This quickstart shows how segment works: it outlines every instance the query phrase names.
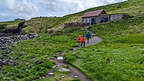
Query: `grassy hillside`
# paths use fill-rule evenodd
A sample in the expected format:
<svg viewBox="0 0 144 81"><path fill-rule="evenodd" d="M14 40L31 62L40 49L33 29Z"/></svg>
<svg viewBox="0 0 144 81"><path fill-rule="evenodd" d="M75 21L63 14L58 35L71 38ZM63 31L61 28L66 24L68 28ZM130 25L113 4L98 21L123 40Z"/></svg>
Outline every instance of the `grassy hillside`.
<svg viewBox="0 0 144 81"><path fill-rule="evenodd" d="M143 0L128 0L128 1L120 3L110 5L102 6L94 8L89 9L75 14L68 15L63 17L57 18L35 18L27 22L29 23L27 28L24 29L24 32L28 33L31 32L36 32L34 33L43 32L50 32L50 30L53 31L55 31L63 29L64 23L73 22L81 22L81 16L86 12L92 11L100 9L102 9L106 10L108 14L119 13L128 13L128 14L133 16L140 15L144 14L143 9L144 8L143 4L144 4ZM32 29L34 28L38 30L36 30ZM39 25L36 24L40 23L39 24ZM36 20L37 22L34 21ZM32 21L32 25L31 23ZM52 21L54 22L51 22Z"/></svg>
<svg viewBox="0 0 144 81"><path fill-rule="evenodd" d="M55 63L49 59L56 57L60 52L67 51L65 57L66 61L80 68L84 72L88 75L88 77L94 81L144 81L144 58L143 60L144 52L143 53L144 45L143 39L144 35L144 17L143 13L144 5L144 0L130 0L126 2L115 4L98 7L90 9L84 11L79 13L73 14L58 18L34 18L26 22L27 27L23 29L23 32L28 33L32 32L35 33L39 33L39 37L32 40L18 42L11 47L12 51L9 55L9 57L14 57L15 59L13 63L5 66L3 66L3 71L0 77L1 81L8 81L12 80L19 81L27 81L34 78L39 77L48 73L50 69ZM89 29L94 33L103 38L103 42L97 45L91 46L84 48L82 48L77 51L73 53L67 52L77 45L76 40L77 36L84 32L78 27L63 29L63 24L67 22L80 22L81 18L80 16L89 11L97 10L98 9L104 9L110 13L123 13L125 12L129 14L134 16L134 17L126 20L122 20L114 22L109 22L97 25L90 26ZM49 78L38 80L39 81L57 81L60 75L62 74L57 72L54 78ZM56 31L61 29L61 35L51 36L46 33L52 31ZM5 24L13 25L15 24L9 22ZM40 61L44 63L36 64ZM4 24L6 23L2 23L2 25ZM5 58L8 59L10 58Z"/></svg>
<svg viewBox="0 0 144 81"><path fill-rule="evenodd" d="M65 54L65 60L69 63L74 65L79 68L88 75L89 78L93 81L143 81L144 79L144 72L143 74L144 69L144 65L143 54L144 56L143 50L144 46L143 42L144 32L144 15L143 17L144 10L143 12L144 6L144 1L142 0L128 0L130 1L111 5L110 5L94 8L78 13L66 16L67 17L71 17L79 16L79 17L86 12L91 11L98 9L105 9L109 14L116 13L127 13L135 17L125 20L121 20L116 22L112 22L104 23L103 24L90 26L89 29L94 33L95 33L102 38L103 38L103 42L98 44L99 45L90 46L86 48L82 48L77 51L73 53L69 52ZM46 79L42 80L43 81Z"/></svg>
<svg viewBox="0 0 144 81"><path fill-rule="evenodd" d="M69 54L69 53L65 55L66 61L70 62L70 63L75 65L80 68L85 72L86 72L89 77L90 78L94 81L120 81L118 80L125 81L143 81L144 79L144 72L143 74L144 68L144 61L143 57L144 53L143 51L144 45L143 39L144 35L143 31L144 27L143 25L144 23L144 16L140 16L142 17L135 17L131 19L123 20L120 21L107 23L98 25L94 25L89 27L90 30L98 35L103 38L103 42L93 46L90 46L86 48L82 48L72 54ZM69 59L72 58L74 59Z"/></svg>
<svg viewBox="0 0 144 81"><path fill-rule="evenodd" d="M9 21L7 22L0 22L0 32L1 32L7 29L12 29L17 28L19 22L20 23L22 21Z"/></svg>
<svg viewBox="0 0 144 81"><path fill-rule="evenodd" d="M122 8L114 9L114 7L107 9L110 10L108 13L121 13L126 12L135 17L129 19L117 21L115 22L110 22L97 25L90 26L89 29L94 33L103 38L103 42L100 43L96 45L87 47L86 48L82 48L75 52L71 54L69 53L65 54L66 61L78 67L83 71L94 81L143 81L144 79L144 58L143 60L144 52L143 53L144 45L143 39L144 35L144 14L143 16L144 11L142 11L144 8L144 1L142 0L129 0L129 2L125 2L120 4L123 5L127 5ZM107 7L109 6L104 6Z"/></svg>
<svg viewBox="0 0 144 81"><path fill-rule="evenodd" d="M64 28L64 24L66 23L75 22L81 22L81 17L77 16L68 16L66 17L53 17L49 18L51 17L45 17L47 18L43 17L33 18L31 20L27 21L27 27L23 29L23 32L26 33L43 33L41 32L49 33L53 33L57 31L62 30Z"/></svg>
<svg viewBox="0 0 144 81"><path fill-rule="evenodd" d="M143 9L144 8L143 4L144 4L143 0L128 0L128 1L120 3L114 4L103 6L98 7L89 9L81 12L69 15L62 17L42 17L32 18L32 19L27 21L26 23L27 27L23 29L23 33L37 33L46 32L48 33L53 32L58 30L62 30L64 26L64 23L73 22L81 22L81 16L86 12L92 11L100 9L102 9L106 10L108 14L117 13L128 13L128 14L133 16L140 15L144 14ZM14 25L14 24L10 22L6 24L6 30L8 26L8 28L13 28L17 26L17 24ZM4 24L2 23L0 23L0 24Z"/></svg>
<svg viewBox="0 0 144 81"><path fill-rule="evenodd" d="M14 59L13 62L7 65L3 66L2 70L3 70L1 75L0 76L0 80L3 81L12 81L10 80L19 81L28 81L33 79L44 75L48 73L49 71L55 64L52 60L51 62L50 59L57 57L58 54L64 51L70 50L74 47L77 46L77 42L75 40L79 34L83 32L81 29L82 28L67 28L60 32L64 34L65 35L62 35L52 36L45 33L40 34L39 37L36 38L32 40L22 41L17 43L13 45L12 46L11 50L12 50L8 57L3 57L6 59L12 58ZM54 81L58 80L58 77L56 77ZM75 30L76 31L71 31L71 30Z"/></svg>

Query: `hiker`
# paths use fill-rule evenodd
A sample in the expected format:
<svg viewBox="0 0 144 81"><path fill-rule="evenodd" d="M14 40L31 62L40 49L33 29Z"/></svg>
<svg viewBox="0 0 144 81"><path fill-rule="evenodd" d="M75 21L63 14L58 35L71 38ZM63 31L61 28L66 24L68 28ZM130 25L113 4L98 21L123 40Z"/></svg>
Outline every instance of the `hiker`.
<svg viewBox="0 0 144 81"><path fill-rule="evenodd" d="M89 42L90 37L91 39L91 35L89 31L86 35L87 41L88 44Z"/></svg>
<svg viewBox="0 0 144 81"><path fill-rule="evenodd" d="M81 45L81 35L79 35L77 39L78 43L78 47L79 46Z"/></svg>
<svg viewBox="0 0 144 81"><path fill-rule="evenodd" d="M83 37L81 39L81 48L82 46L85 47L85 35L83 33Z"/></svg>

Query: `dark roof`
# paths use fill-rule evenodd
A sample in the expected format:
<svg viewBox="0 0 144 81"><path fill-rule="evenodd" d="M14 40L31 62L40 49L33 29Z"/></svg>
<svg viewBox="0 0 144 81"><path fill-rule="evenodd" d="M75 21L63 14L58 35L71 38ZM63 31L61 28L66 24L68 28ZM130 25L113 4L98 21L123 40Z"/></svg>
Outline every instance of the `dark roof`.
<svg viewBox="0 0 144 81"><path fill-rule="evenodd" d="M89 17L94 16L98 16L104 12L105 14L107 13L103 10L98 10L94 11L85 13L82 17Z"/></svg>

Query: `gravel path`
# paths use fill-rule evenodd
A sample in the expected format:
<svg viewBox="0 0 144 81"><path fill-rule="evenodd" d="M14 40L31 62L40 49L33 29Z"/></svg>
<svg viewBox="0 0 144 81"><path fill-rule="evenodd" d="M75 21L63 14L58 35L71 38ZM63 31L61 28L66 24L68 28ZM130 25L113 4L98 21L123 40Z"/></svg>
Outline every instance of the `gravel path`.
<svg viewBox="0 0 144 81"><path fill-rule="evenodd" d="M57 66L60 67L64 66L62 65L70 66L70 74L69 72L68 76L74 79L77 78L75 79L80 79L82 81L91 81L85 74L75 67L66 63L62 61L60 61L56 59L52 60L55 61ZM101 42L102 39L96 36L95 36L91 39L90 39L88 44L85 45L87 46L94 45L100 42ZM72 50L75 51L81 47L76 47ZM52 68L50 73L53 73L54 70ZM63 57L64 54L61 54L60 57ZM45 77L50 77L52 76L48 76L48 75ZM86 42L87 42L87 41L86 40Z"/></svg>
<svg viewBox="0 0 144 81"><path fill-rule="evenodd" d="M69 73L69 77L81 79L79 80L83 81L91 81L85 74L75 67L71 65L70 66L69 64L71 72ZM97 36L93 36L89 41L89 43L86 43L86 46L94 45L100 42L101 42L102 39ZM69 65L65 63L64 62L60 62L57 60L55 60L56 64L59 65ZM81 47L76 47L72 50L75 51ZM86 42L87 42L87 41L86 40Z"/></svg>
<svg viewBox="0 0 144 81"><path fill-rule="evenodd" d="M77 78L75 79L80 79L82 81L91 81L86 75L77 68L73 66L66 63L62 60L61 61L57 59L54 59L52 60L56 62L56 66L61 67L64 65L69 66L70 66L70 74L69 72L68 76L74 79ZM90 42L88 44L86 40L86 46L94 45L102 41L103 40L94 34L92 34L92 38L88 41ZM72 52L73 52L80 48L81 47L77 47L73 48ZM54 68L50 70L50 73L54 73ZM64 55L64 53L63 53L58 56L59 57L63 57ZM85 31L89 31L90 32L87 28L88 27L84 28ZM53 77L48 75L47 75L44 77Z"/></svg>
<svg viewBox="0 0 144 81"><path fill-rule="evenodd" d="M86 46L94 45L102 41L102 39L96 36L89 40L89 42L88 44L86 40Z"/></svg>

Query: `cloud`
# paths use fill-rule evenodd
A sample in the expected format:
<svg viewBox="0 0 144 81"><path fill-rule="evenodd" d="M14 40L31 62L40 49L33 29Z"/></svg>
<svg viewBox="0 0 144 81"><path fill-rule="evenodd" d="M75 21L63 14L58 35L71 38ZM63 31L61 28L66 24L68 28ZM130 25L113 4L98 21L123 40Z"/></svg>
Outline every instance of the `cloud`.
<svg viewBox="0 0 144 81"><path fill-rule="evenodd" d="M63 16L63 15L75 13L83 10L86 9L98 6L114 3L125 1L128 1L126 0L0 0L0 6L1 4L0 9L1 9L0 14L0 21L4 20L8 20L18 18L23 18L28 19L32 17L43 16Z"/></svg>
<svg viewBox="0 0 144 81"><path fill-rule="evenodd" d="M2 9L0 10L4 10L2 11L0 11L0 15L3 14L5 14L9 16L6 18L12 19L19 18L23 18L28 19L34 16L37 16L34 14L38 12L36 5L35 7L35 3L34 5L31 1L30 3L30 0L6 0L4 1L3 2L3 6L0 7ZM2 21L2 18L1 19Z"/></svg>
<svg viewBox="0 0 144 81"><path fill-rule="evenodd" d="M15 5L15 0L5 0L5 3L9 9L14 9Z"/></svg>

